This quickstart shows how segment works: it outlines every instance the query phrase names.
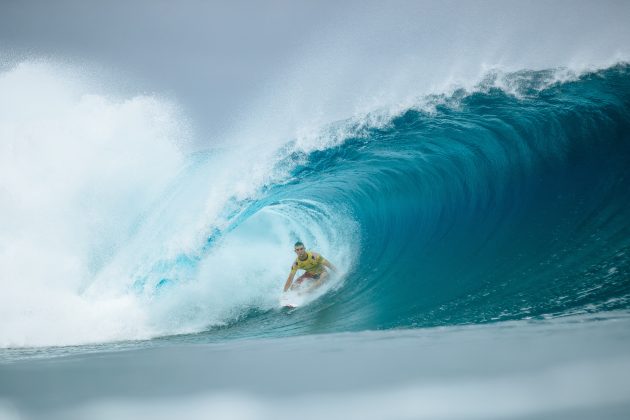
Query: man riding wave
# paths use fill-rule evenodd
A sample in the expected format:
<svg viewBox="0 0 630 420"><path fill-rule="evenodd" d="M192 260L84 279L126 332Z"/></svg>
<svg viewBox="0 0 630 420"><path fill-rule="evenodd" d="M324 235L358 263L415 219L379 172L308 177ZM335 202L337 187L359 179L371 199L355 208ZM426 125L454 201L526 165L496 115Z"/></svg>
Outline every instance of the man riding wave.
<svg viewBox="0 0 630 420"><path fill-rule="evenodd" d="M304 244L298 241L294 244L294 249L297 254L296 260L293 264L289 275L284 287L285 292L296 287L307 279L314 281L309 289L309 291L321 285L329 275L327 268L335 272L337 268L321 255L315 252L306 250ZM298 269L306 271L293 283L294 277Z"/></svg>

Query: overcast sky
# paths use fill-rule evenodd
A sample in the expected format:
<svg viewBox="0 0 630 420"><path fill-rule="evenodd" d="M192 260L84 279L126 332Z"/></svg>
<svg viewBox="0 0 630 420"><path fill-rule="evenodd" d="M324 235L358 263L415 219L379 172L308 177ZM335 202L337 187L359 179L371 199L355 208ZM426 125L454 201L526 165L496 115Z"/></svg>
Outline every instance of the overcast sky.
<svg viewBox="0 0 630 420"><path fill-rule="evenodd" d="M597 65L617 57L627 57L630 43L630 1L595 2L557 1L553 2L453 1L366 2L362 1L325 2L265 1L96 1L76 0L40 1L0 0L0 53L29 57L43 56L76 62L89 62L126 75L120 84L137 91L173 95L199 127L217 132L239 123L243 116L268 107L286 116L284 106L300 110L289 118L300 119L306 114L326 114L325 118L344 118L366 103L368 96L395 100L399 92L408 91L419 94L446 77L456 79L478 74L481 69L501 65L509 69L573 64L577 61Z"/></svg>
<svg viewBox="0 0 630 420"><path fill-rule="evenodd" d="M32 56L42 55L94 62L118 71L131 73L139 90L147 90L174 95L200 117L204 113L215 115L235 106L234 101L257 89L283 61L289 59L290 52L298 50L314 27L326 21L329 10L317 7L315 3L296 6L290 1L253 2L161 1L88 1L81 0L41 1L0 1L0 47Z"/></svg>

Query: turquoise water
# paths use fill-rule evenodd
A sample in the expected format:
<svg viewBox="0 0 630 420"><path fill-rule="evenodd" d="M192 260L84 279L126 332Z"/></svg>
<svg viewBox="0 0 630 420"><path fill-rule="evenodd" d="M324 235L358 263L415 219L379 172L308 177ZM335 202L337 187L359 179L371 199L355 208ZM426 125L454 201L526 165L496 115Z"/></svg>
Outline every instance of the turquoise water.
<svg viewBox="0 0 630 420"><path fill-rule="evenodd" d="M220 331L197 331L211 337L263 336L267 337L328 332L455 325L560 316L628 308L630 300L630 205L630 68L623 65L554 84L552 71L509 74L513 93L495 87L491 77L474 91L426 98L425 109L409 109L378 127L355 129L356 121L340 123L348 134L328 147L303 153L289 145L276 154L272 172L292 168L260 188L252 199L229 201L223 227L214 229L200 247L166 260L160 258L134 278L133 289L145 296L161 295L164 283L174 291L187 289L192 279L201 284L217 272L236 270L253 283L264 283L273 274L279 287L288 272L292 242L302 240L342 267L342 277L328 294L288 317L274 308L275 302L249 295L224 314ZM214 255L258 253L267 247L280 248L279 259L287 261L284 271L263 267L224 266ZM214 170L214 158L198 156L181 182L191 182ZM174 208L185 198L181 194L171 198ZM251 287L244 282L237 287Z"/></svg>

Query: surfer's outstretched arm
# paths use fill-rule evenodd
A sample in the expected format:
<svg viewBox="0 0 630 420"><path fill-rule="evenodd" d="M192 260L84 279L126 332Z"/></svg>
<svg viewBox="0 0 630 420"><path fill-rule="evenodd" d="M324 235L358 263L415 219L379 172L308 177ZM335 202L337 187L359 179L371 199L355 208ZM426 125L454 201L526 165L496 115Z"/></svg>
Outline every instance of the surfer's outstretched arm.
<svg viewBox="0 0 630 420"><path fill-rule="evenodd" d="M284 292L285 292L289 289L291 285L297 270L296 266L294 265L292 268L290 273L284 286Z"/></svg>

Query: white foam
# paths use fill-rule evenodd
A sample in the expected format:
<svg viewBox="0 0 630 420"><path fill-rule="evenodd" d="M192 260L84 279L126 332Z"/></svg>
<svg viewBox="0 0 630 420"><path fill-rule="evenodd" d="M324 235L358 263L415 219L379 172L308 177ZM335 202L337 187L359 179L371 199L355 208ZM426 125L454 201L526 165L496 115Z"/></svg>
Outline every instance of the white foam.
<svg viewBox="0 0 630 420"><path fill-rule="evenodd" d="M198 331L238 319L248 309L277 309L280 295L293 261L292 244L298 239L303 240L310 249L315 249L338 266L339 272L335 279L312 295L304 304L310 303L332 288L338 287L354 260L355 244L359 241L353 221L337 213L309 210L293 203L286 203L264 208L233 231L205 255L193 278L153 302L151 313L155 324L164 331Z"/></svg>
<svg viewBox="0 0 630 420"><path fill-rule="evenodd" d="M120 295L104 300L86 298L81 291L128 237L138 219L181 165L183 156L176 143L188 135L175 106L158 98L145 96L117 99L97 94L85 79L70 68L40 61L22 63L0 75L0 279L2 290L0 297L0 346L63 344L148 336L149 332L141 330L143 315L131 296Z"/></svg>
<svg viewBox="0 0 630 420"><path fill-rule="evenodd" d="M267 308L275 306L292 260L291 243L300 238L346 270L353 258L349 238L358 239L351 219L323 203L312 203L318 210L309 210L291 202L265 209L233 231L234 218L259 196L260 188L285 180L297 161L282 162L294 149L282 149L283 144L265 145L242 144L216 153L199 163L185 157L177 145L187 141L188 132L175 106L159 98L142 96L116 100L95 93L85 77L74 77L74 69L43 62L25 62L0 76L2 144L0 198L3 202L0 253L2 286L0 347L76 344L129 339L141 339L161 335L194 332L238 318L248 307ZM156 287L161 278L176 280L166 293L158 293ZM207 240L214 232L230 231L208 249ZM345 229L332 229L337 223Z"/></svg>

